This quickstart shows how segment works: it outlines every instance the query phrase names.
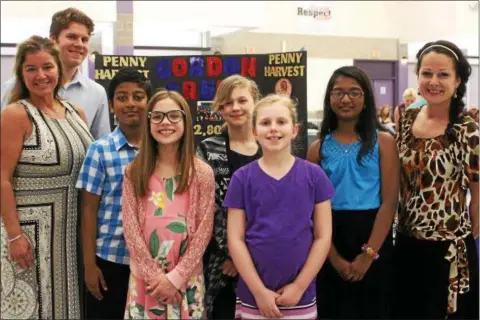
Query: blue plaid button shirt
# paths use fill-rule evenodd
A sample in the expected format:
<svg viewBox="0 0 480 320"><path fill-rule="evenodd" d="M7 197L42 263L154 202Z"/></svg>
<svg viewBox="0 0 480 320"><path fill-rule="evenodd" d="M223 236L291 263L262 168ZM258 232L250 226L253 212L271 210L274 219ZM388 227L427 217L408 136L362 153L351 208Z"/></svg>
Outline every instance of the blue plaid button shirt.
<svg viewBox="0 0 480 320"><path fill-rule="evenodd" d="M120 128L118 126L113 132L97 140L91 144L85 158L76 184L76 188L85 190L101 197L97 217L97 228L96 251L97 256L108 261L121 264L129 264L129 255L123 233L121 196L122 198L122 186L125 168L134 158L138 151L138 149L129 144Z"/></svg>

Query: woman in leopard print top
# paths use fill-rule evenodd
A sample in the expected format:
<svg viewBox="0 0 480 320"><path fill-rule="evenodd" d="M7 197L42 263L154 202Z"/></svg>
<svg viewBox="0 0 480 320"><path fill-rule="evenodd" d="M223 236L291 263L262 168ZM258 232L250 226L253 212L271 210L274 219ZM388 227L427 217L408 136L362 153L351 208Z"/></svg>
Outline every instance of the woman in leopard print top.
<svg viewBox="0 0 480 320"><path fill-rule="evenodd" d="M397 137L397 145L401 162L401 196L399 214L399 223L396 243L397 277L398 282L396 286L398 309L396 313L401 319L412 318L478 318L479 313L478 260L474 239L478 237L479 206L478 195L479 165L479 135L478 124L469 116L462 113L464 105L462 100L471 70L470 65L458 47L448 41L437 41L424 46L417 55L418 62L417 71L420 92L427 102L424 108L407 110L401 118ZM473 196L468 209L466 199L468 188Z"/></svg>

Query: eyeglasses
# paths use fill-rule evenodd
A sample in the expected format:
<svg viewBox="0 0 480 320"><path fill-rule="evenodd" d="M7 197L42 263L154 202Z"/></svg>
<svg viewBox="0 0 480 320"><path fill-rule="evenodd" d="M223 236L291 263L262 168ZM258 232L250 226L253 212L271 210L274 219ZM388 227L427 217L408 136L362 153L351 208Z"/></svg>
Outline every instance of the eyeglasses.
<svg viewBox="0 0 480 320"><path fill-rule="evenodd" d="M338 99L343 99L346 93L351 99L355 99L360 98L363 94L363 92L361 90L357 89L353 89L348 91L338 90L332 90L330 94L331 96L332 97Z"/></svg>
<svg viewBox="0 0 480 320"><path fill-rule="evenodd" d="M162 122L165 118L165 115L171 123L177 123L181 121L185 115L185 112L182 110L171 110L167 112L155 111L148 112L148 117L151 121L153 123L158 124Z"/></svg>

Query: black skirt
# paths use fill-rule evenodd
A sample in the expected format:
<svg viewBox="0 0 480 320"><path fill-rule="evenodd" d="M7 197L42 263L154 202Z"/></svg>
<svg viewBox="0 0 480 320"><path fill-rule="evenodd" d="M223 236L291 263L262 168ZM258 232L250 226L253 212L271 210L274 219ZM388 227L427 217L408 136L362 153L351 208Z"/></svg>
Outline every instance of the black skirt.
<svg viewBox="0 0 480 320"><path fill-rule="evenodd" d="M450 263L445 258L450 242L446 241L438 241L420 240L397 233L395 248L395 302L395 316L399 319L444 319L447 315L449 275ZM469 235L465 240L467 250L468 264L470 275L469 292L457 295L457 313L448 315L448 319L479 319L479 283L478 256L473 236Z"/></svg>
<svg viewBox="0 0 480 320"><path fill-rule="evenodd" d="M317 278L317 303L319 319L387 319L392 317L392 296L393 274L392 270L393 256L393 237L391 229L379 252L379 258L373 262L363 279L358 282L351 282L343 280L327 259ZM343 211L333 211L333 234L332 241L339 254L346 260L351 262L362 252L361 247L369 240L378 209L373 210Z"/></svg>

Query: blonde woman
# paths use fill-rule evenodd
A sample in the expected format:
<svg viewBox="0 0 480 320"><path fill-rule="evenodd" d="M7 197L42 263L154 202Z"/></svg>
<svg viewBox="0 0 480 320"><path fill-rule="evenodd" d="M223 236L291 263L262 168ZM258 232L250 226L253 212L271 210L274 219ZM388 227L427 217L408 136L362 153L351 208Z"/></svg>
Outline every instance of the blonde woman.
<svg viewBox="0 0 480 320"><path fill-rule="evenodd" d="M33 36L18 45L14 72L16 82L10 97L10 104L1 112L1 256L1 272L0 319L77 319L81 318L81 289L83 276L78 269L77 225L79 209L79 197L75 185L86 151L93 140L88 128L84 110L72 105L58 97L63 72L59 50L51 39Z"/></svg>
<svg viewBox="0 0 480 320"><path fill-rule="evenodd" d="M240 75L233 75L223 80L216 93L213 104L213 110L220 113L225 121L225 126L222 134L202 141L197 148L197 155L206 160L214 170L216 183L215 197L216 203L213 237L205 255L206 303L208 318L219 319L233 319L235 314L237 270L231 258L227 247L226 210L223 206L223 201L232 175L236 170L260 157L260 150L254 137L251 118L254 106L259 99L260 94L257 85L252 81Z"/></svg>
<svg viewBox="0 0 480 320"><path fill-rule="evenodd" d="M417 94L416 90L412 88L409 88L404 91L403 96L403 102L396 107L394 111L394 117L395 127L398 128L398 126L399 120L403 113L411 104L415 102L417 98Z"/></svg>
<svg viewBox="0 0 480 320"><path fill-rule="evenodd" d="M395 126L391 118L392 118L392 109L390 105L382 105L379 110L379 121L381 125L393 135L395 134Z"/></svg>

